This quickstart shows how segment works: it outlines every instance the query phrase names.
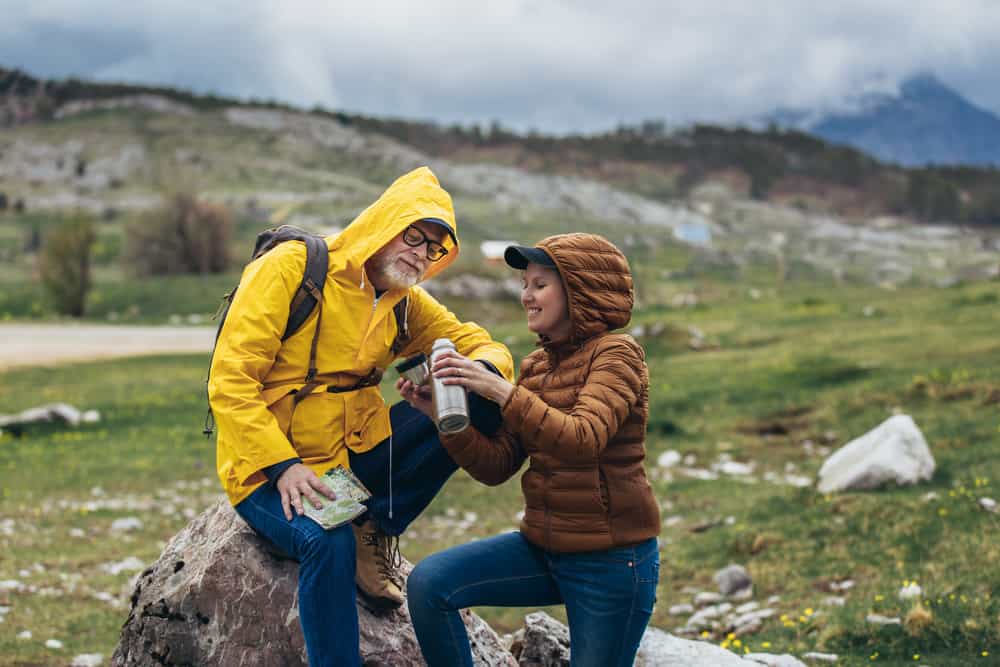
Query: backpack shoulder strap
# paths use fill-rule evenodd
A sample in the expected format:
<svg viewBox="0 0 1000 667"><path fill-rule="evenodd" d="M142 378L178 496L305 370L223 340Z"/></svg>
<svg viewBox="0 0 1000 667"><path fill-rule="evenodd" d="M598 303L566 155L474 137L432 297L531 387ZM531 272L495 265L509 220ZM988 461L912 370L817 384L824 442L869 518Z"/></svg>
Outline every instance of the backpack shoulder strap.
<svg viewBox="0 0 1000 667"><path fill-rule="evenodd" d="M320 303L328 269L328 250L325 240L320 236L306 235L299 239L305 243L307 252L305 269L302 282L291 303L289 317L282 339L284 341L297 331L304 323L318 303Z"/></svg>

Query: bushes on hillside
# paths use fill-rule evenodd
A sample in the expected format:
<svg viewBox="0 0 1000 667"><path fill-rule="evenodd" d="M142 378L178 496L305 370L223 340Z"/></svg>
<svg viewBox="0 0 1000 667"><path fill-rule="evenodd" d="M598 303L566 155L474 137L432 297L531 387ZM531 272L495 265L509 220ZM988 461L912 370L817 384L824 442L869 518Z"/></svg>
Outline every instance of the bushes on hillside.
<svg viewBox="0 0 1000 667"><path fill-rule="evenodd" d="M160 275L222 273L229 264L228 249L233 230L233 216L227 208L201 201L191 194L181 193L170 197L164 205L144 215L126 227L125 250L126 264L133 274L142 277Z"/></svg>
<svg viewBox="0 0 1000 667"><path fill-rule="evenodd" d="M53 300L58 313L80 318L85 312L87 294L92 286L91 275L91 253L96 237L91 221L83 218L76 218L53 227L47 235L41 252L40 265L41 278L46 291Z"/></svg>

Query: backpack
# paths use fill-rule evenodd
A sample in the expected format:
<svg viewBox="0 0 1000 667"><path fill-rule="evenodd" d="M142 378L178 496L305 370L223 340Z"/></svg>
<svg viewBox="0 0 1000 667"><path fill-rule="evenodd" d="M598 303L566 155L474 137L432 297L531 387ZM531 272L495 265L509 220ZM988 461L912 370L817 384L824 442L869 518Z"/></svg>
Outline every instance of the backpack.
<svg viewBox="0 0 1000 667"><path fill-rule="evenodd" d="M285 341L300 329L315 308L322 303L323 293L328 267L329 252L324 237L286 224L262 232L257 236L250 262L254 261L278 245L288 241L302 241L306 247L306 263L302 281L291 301L289 317L281 341ZM310 350L309 366L304 379L306 385L296 392L295 401L296 405L320 384L314 381L317 373L316 354L323 312L320 308ZM409 296L405 296L392 308L397 324L397 334L391 346L392 352L398 355L410 338L405 315ZM225 295L214 318L220 318L206 376L206 397L216 348L231 305L239 285ZM376 368L348 390L379 383L382 372ZM209 405L203 430L203 435L210 436L214 433L214 418Z"/></svg>

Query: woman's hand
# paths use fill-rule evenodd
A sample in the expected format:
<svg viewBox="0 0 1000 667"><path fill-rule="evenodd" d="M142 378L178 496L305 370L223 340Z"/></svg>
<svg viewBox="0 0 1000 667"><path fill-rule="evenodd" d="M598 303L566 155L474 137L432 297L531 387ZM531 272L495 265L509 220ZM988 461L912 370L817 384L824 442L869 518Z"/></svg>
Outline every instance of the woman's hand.
<svg viewBox="0 0 1000 667"><path fill-rule="evenodd" d="M316 492L331 500L337 499L335 493L320 480L316 473L306 466L300 463L296 463L287 468L278 479L276 485L280 495L282 505L286 519L290 521L292 517L292 508L298 516L304 514L303 498L308 499L318 509L322 507L322 502Z"/></svg>
<svg viewBox="0 0 1000 667"><path fill-rule="evenodd" d="M405 400L413 407L428 417L433 421L433 409L430 385L426 383L418 386L405 378L400 378L396 383L396 388L404 400Z"/></svg>
<svg viewBox="0 0 1000 667"><path fill-rule="evenodd" d="M496 403L501 406L505 405L514 389L514 385L501 376L494 373L478 362L469 359L456 352L447 351L440 354L435 360L430 372L445 385L458 385Z"/></svg>

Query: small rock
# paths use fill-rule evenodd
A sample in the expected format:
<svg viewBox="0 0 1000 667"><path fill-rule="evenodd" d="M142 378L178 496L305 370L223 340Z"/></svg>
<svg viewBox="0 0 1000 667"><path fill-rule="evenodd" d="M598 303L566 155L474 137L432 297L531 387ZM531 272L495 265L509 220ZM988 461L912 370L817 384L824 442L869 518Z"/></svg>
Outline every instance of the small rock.
<svg viewBox="0 0 1000 667"><path fill-rule="evenodd" d="M126 517L117 519L111 524L111 531L116 532L129 532L141 530L143 526L142 521L135 517Z"/></svg>
<svg viewBox="0 0 1000 667"><path fill-rule="evenodd" d="M672 450L667 450L660 455L657 460L657 465L662 468L670 468L681 462L681 455L679 452Z"/></svg>
<svg viewBox="0 0 1000 667"><path fill-rule="evenodd" d="M805 660L830 663L837 663L839 660L839 655L815 652L809 652L802 655Z"/></svg>
<svg viewBox="0 0 1000 667"><path fill-rule="evenodd" d="M997 502L990 498L984 497L978 500L977 503L980 508L988 512L993 513L997 513L998 509Z"/></svg>
<svg viewBox="0 0 1000 667"><path fill-rule="evenodd" d="M716 572L713 577L714 581L718 584L720 592L724 595L732 595L749 587L753 584L750 576L746 569L739 565L733 564Z"/></svg>
<svg viewBox="0 0 1000 667"><path fill-rule="evenodd" d="M749 602L739 606L734 611L734 613L739 614L745 614L750 612L755 611L760 607L759 603L754 601L755 602Z"/></svg>
<svg viewBox="0 0 1000 667"><path fill-rule="evenodd" d="M70 664L70 667L99 667L104 663L103 654L82 654L75 656Z"/></svg>
<svg viewBox="0 0 1000 667"><path fill-rule="evenodd" d="M875 625L897 625L901 624L901 620L897 617L889 617L878 614L870 614L866 616L866 622Z"/></svg>
<svg viewBox="0 0 1000 667"><path fill-rule="evenodd" d="M751 653L744 656L745 660L759 663L771 667L807 667L803 662L788 654L777 655L765 653Z"/></svg>
<svg viewBox="0 0 1000 667"><path fill-rule="evenodd" d="M823 599L821 603L825 606L843 607L846 603L846 599L844 597L836 596L828 596Z"/></svg>
<svg viewBox="0 0 1000 667"><path fill-rule="evenodd" d="M923 435L911 417L903 413L890 418L871 431L851 441L835 452L825 461L819 472L818 490L822 493L876 488L888 482L893 482L900 485L914 484L932 477L936 464Z"/></svg>
<svg viewBox="0 0 1000 667"><path fill-rule="evenodd" d="M712 592L700 592L695 595L693 601L695 606L698 607L720 603L724 601L724 596L720 594Z"/></svg>
<svg viewBox="0 0 1000 667"><path fill-rule="evenodd" d="M54 650L61 650L64 646L62 642L56 639L49 639L44 642L45 647Z"/></svg>
<svg viewBox="0 0 1000 667"><path fill-rule="evenodd" d="M694 606L690 604L680 604L672 606L668 609L668 614L674 616L683 616L693 614L695 610Z"/></svg>
<svg viewBox="0 0 1000 667"><path fill-rule="evenodd" d="M829 586L830 590L836 592L845 592L853 589L856 581L849 579L838 582L831 582Z"/></svg>
<svg viewBox="0 0 1000 667"><path fill-rule="evenodd" d="M17 639L22 640L30 640L33 636L31 631L26 630L21 632L17 635Z"/></svg>

